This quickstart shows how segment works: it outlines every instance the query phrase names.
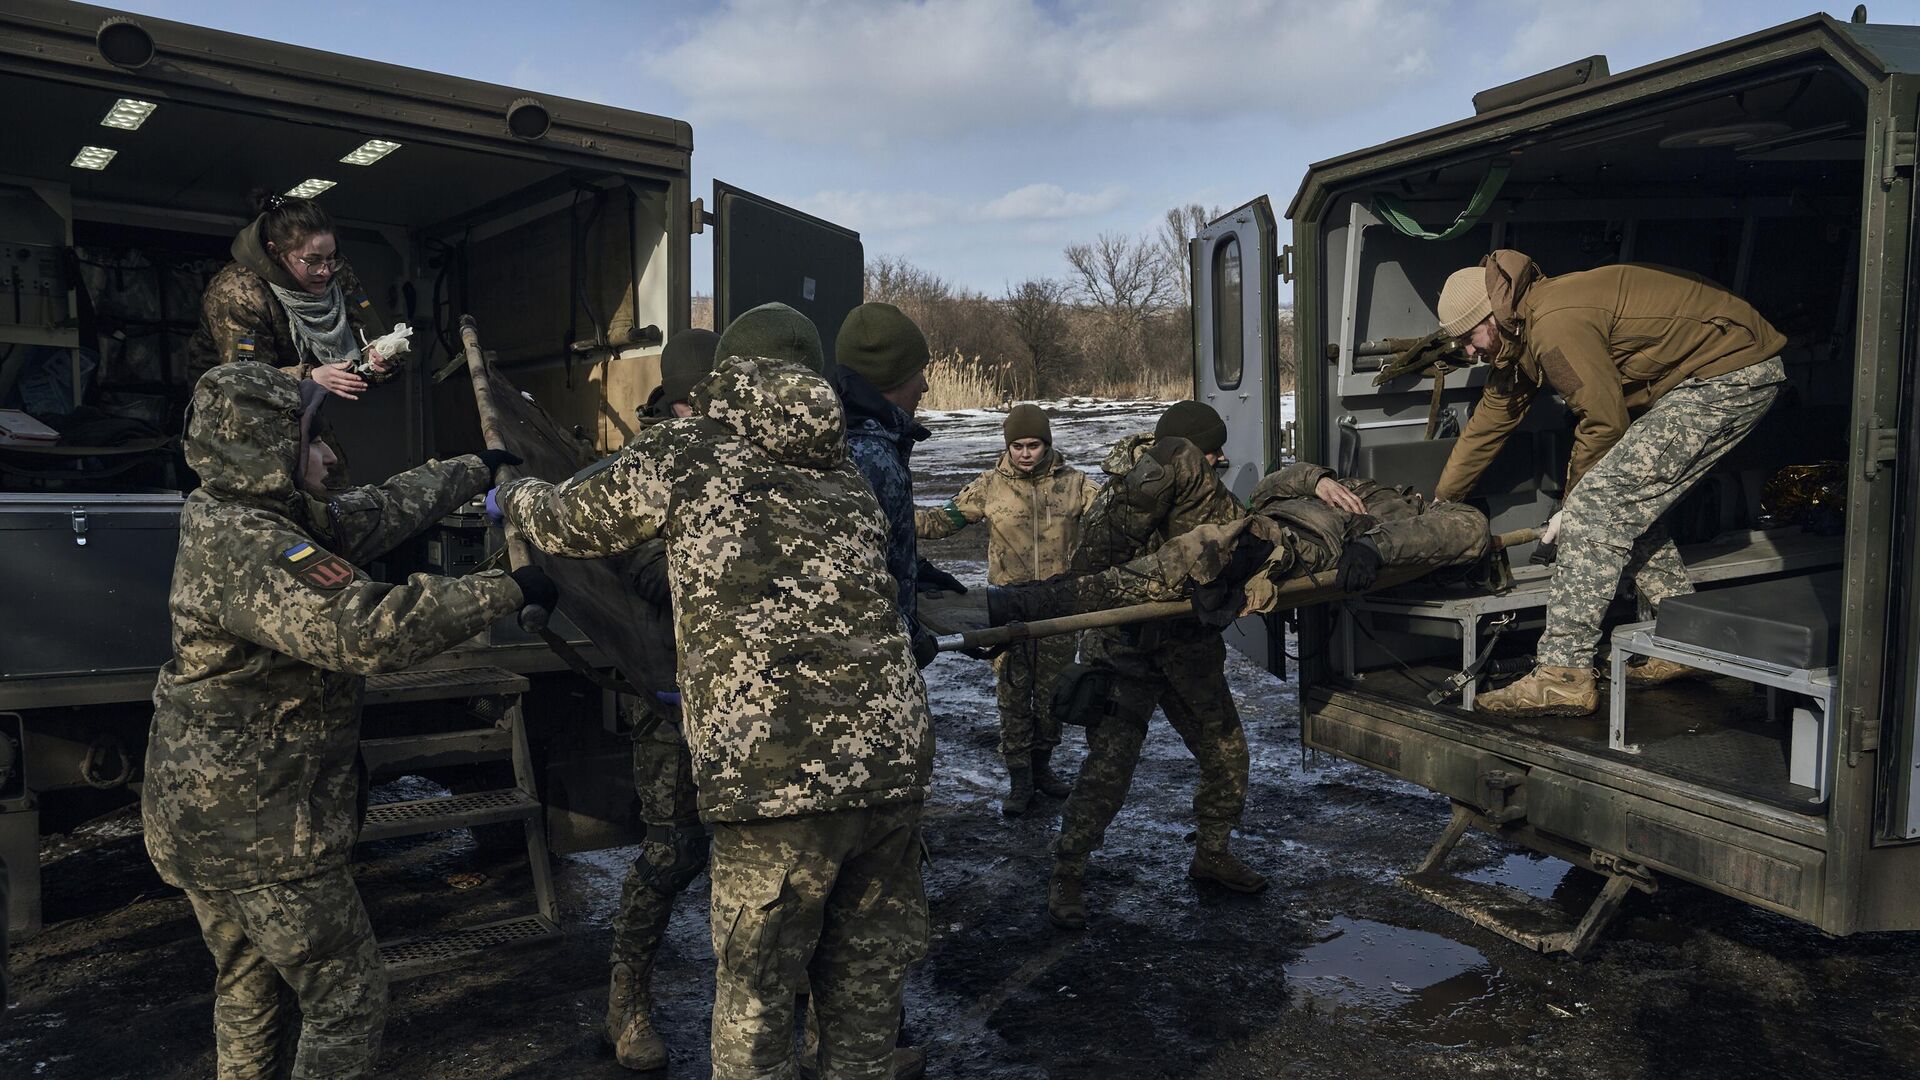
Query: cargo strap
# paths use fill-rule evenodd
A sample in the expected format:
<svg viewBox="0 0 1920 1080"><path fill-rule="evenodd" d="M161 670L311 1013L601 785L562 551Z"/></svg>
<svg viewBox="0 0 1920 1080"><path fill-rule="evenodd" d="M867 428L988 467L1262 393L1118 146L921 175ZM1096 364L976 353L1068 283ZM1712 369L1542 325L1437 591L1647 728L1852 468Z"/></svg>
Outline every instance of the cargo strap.
<svg viewBox="0 0 1920 1080"><path fill-rule="evenodd" d="M1405 236L1432 241L1452 239L1473 227L1490 207L1503 186L1512 166L1511 159L1501 158L1492 161L1465 209L1446 227L1438 233L1425 230L1395 197L1385 192L1375 193L1372 202L1372 210L1377 217Z"/></svg>

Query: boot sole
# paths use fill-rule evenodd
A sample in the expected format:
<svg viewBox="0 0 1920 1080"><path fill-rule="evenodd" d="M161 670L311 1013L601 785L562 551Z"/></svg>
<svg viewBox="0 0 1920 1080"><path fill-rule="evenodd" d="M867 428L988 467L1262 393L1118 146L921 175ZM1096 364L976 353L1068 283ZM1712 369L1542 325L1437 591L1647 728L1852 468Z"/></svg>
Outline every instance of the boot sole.
<svg viewBox="0 0 1920 1080"><path fill-rule="evenodd" d="M1194 872L1190 869L1189 876L1191 880L1216 885L1242 895L1254 895L1264 891L1270 886L1270 881L1262 880L1256 885L1249 885L1209 875Z"/></svg>
<svg viewBox="0 0 1920 1080"><path fill-rule="evenodd" d="M1475 711L1481 715L1508 718L1576 718L1589 716L1597 710L1597 702L1594 706L1556 705L1530 707L1518 709L1486 709L1476 702Z"/></svg>
<svg viewBox="0 0 1920 1080"><path fill-rule="evenodd" d="M1077 920L1060 916L1049 907L1047 914L1049 922L1057 928L1068 930L1084 930L1087 923L1083 916Z"/></svg>

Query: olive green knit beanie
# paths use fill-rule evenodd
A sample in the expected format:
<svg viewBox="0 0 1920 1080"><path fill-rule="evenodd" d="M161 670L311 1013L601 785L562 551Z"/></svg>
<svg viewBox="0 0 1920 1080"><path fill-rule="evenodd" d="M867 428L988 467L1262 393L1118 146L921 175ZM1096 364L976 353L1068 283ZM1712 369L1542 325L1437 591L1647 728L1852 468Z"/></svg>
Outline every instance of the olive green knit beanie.
<svg viewBox="0 0 1920 1080"><path fill-rule="evenodd" d="M1210 406L1194 400L1179 401L1169 407L1157 423L1154 434L1158 437L1175 436L1184 438L1191 442L1203 453L1217 453L1221 451L1227 436L1227 429L1220 415Z"/></svg>
<svg viewBox="0 0 1920 1080"><path fill-rule="evenodd" d="M737 356L774 358L801 363L817 373L824 373L824 355L818 330L810 319L789 305L775 302L761 305L739 315L720 334L715 347L715 363Z"/></svg>
<svg viewBox="0 0 1920 1080"><path fill-rule="evenodd" d="M1029 403L1022 403L1014 406L1009 412L1003 426L1005 441L1008 446L1022 439L1037 439L1051 446L1052 441L1049 417L1039 406Z"/></svg>
<svg viewBox="0 0 1920 1080"><path fill-rule="evenodd" d="M852 370L864 377L877 389L884 392L905 384L928 365L930 357L925 336L917 325L894 305L878 302L869 302L856 307L847 317L838 332L835 359L838 365Z"/></svg>
<svg viewBox="0 0 1920 1080"><path fill-rule="evenodd" d="M676 334L663 350L661 357L661 399L668 404L686 401L693 385L712 371L719 336L710 330L691 328Z"/></svg>

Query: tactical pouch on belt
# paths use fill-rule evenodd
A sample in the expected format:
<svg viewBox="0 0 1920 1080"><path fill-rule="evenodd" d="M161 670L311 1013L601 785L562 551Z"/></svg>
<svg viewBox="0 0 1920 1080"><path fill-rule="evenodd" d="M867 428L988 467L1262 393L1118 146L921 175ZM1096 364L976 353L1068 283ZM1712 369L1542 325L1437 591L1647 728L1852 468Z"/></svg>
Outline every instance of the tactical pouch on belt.
<svg viewBox="0 0 1920 1080"><path fill-rule="evenodd" d="M1092 728L1112 712L1113 673L1111 669L1072 662L1061 669L1051 703L1051 716L1060 724Z"/></svg>

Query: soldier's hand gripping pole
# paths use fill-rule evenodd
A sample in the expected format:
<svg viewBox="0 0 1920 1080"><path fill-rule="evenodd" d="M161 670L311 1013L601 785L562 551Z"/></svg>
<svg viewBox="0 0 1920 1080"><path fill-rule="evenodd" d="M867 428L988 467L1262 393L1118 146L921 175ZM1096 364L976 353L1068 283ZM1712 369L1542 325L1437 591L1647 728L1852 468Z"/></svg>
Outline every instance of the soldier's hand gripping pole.
<svg viewBox="0 0 1920 1080"><path fill-rule="evenodd" d="M1190 601L1180 600L1155 602L988 628L941 636L936 641L941 652L997 648L1017 641L1190 615L1195 611ZM1329 570L1288 581L1274 591L1271 606L1263 605L1262 612L1288 610L1352 596L1334 586L1335 571ZM1404 584L1433 572L1438 567L1424 565L1383 568L1369 592ZM1505 559L1505 549L1536 541L1540 532L1536 529L1523 529L1491 537L1495 558Z"/></svg>
<svg viewBox="0 0 1920 1080"><path fill-rule="evenodd" d="M484 442L489 449L501 450L506 448L500 434L499 419L492 402L488 366L480 346L476 322L472 316L463 314L459 321L459 331L474 392ZM505 543L510 567L516 570L532 563L530 548L511 521L504 523ZM523 630L538 635L547 627L551 614L545 607L530 605L521 608L519 622Z"/></svg>

